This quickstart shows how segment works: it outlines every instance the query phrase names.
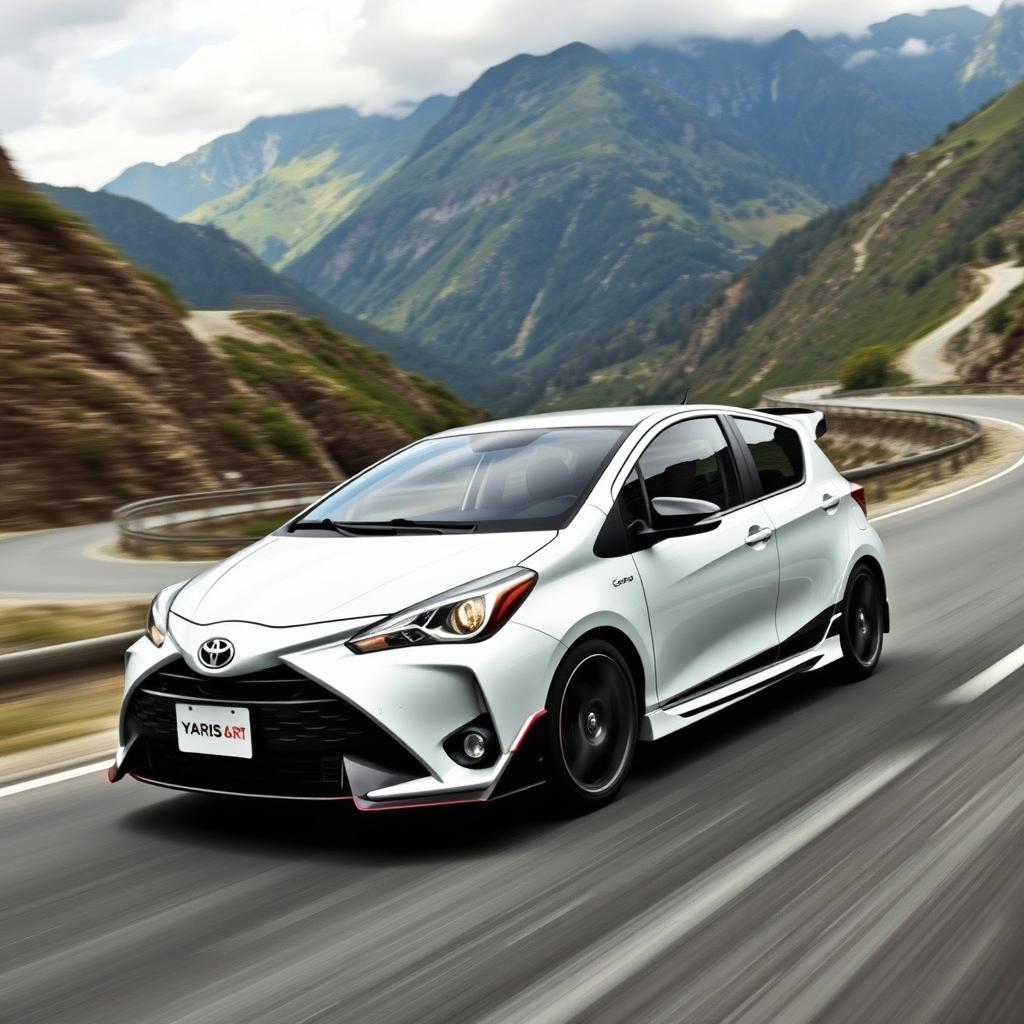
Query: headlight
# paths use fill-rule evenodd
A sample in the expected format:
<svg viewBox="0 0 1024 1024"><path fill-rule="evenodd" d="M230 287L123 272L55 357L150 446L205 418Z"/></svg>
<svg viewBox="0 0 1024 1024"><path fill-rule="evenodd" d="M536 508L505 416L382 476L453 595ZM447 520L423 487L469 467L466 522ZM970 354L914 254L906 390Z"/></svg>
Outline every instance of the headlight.
<svg viewBox="0 0 1024 1024"><path fill-rule="evenodd" d="M188 581L183 581L164 589L155 596L149 608L145 633L153 644L158 647L162 646L168 629L168 616L172 601Z"/></svg>
<svg viewBox="0 0 1024 1024"><path fill-rule="evenodd" d="M536 571L519 567L501 571L436 596L428 601L413 606L371 627L348 642L348 646L358 654L428 643L449 643L481 640L494 634L507 621L523 602L537 581Z"/></svg>

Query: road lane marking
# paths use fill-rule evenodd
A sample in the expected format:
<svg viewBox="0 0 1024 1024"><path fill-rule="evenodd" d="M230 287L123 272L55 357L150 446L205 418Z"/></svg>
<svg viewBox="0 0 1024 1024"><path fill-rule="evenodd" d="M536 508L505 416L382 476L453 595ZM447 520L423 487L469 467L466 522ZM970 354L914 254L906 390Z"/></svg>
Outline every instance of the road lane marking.
<svg viewBox="0 0 1024 1024"><path fill-rule="evenodd" d="M1024 666L1024 644L938 700L939 705L952 706L968 703L978 698L1000 683Z"/></svg>
<svg viewBox="0 0 1024 1024"><path fill-rule="evenodd" d="M519 996L512 998L482 1019L487 1024L559 1024L585 1012L631 978L641 973L655 960L798 851L816 839L924 757L938 741L931 741L879 758L651 908L620 927Z"/></svg>
<svg viewBox="0 0 1024 1024"><path fill-rule="evenodd" d="M944 495L931 499L875 517L869 517L870 522L875 523L921 509L958 496L994 482L1024 466L1024 455L1012 465L991 476ZM1013 421L1000 418L976 414L970 418L996 423L1013 428L1024 433L1024 425Z"/></svg>
<svg viewBox="0 0 1024 1024"><path fill-rule="evenodd" d="M80 766L50 774L21 781L0 788L0 799L44 787L78 778L99 771L106 771L110 766L112 759L109 757L103 761Z"/></svg>

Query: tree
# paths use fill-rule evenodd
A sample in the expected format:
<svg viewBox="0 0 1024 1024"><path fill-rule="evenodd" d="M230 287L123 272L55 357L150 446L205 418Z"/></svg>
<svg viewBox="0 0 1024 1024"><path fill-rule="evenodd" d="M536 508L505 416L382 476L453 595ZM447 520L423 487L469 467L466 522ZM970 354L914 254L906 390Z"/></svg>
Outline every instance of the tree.
<svg viewBox="0 0 1024 1024"><path fill-rule="evenodd" d="M885 345L874 345L862 348L848 356L841 365L839 371L839 380L843 390L853 390L880 387L884 385L889 378L892 364L892 354Z"/></svg>
<svg viewBox="0 0 1024 1024"><path fill-rule="evenodd" d="M986 240L984 246L984 255L989 261L994 262L1001 260L1005 258L1006 252L1005 244L1001 236L996 233L992 233Z"/></svg>
<svg viewBox="0 0 1024 1024"><path fill-rule="evenodd" d="M989 332L993 334L1002 335L1008 327L1011 319L1009 311L1002 307L997 307L988 314L986 321L986 327Z"/></svg>

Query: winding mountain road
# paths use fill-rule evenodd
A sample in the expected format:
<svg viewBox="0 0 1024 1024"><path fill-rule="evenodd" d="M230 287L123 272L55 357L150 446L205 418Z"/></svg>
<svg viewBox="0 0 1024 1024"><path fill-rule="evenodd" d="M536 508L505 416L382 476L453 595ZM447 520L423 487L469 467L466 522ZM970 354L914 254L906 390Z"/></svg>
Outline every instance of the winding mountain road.
<svg viewBox="0 0 1024 1024"><path fill-rule="evenodd" d="M1020 535L1024 466L1017 465L986 484L877 521L890 554L893 625L879 673L854 687L803 676L645 750L619 801L595 815L565 822L550 815L537 795L483 807L360 816L346 808L219 801L158 791L127 780L111 788L99 769L34 788L0 788L0 1019L25 1024L140 1022L144 1024L281 1024L616 1021L675 1022L1017 1022L1024 1002L1021 938L1024 916L1024 547ZM1024 397L871 399L880 404L990 416L1024 425Z"/></svg>
<svg viewBox="0 0 1024 1024"><path fill-rule="evenodd" d="M900 368L907 372L915 382L929 385L946 383L956 379L955 367L946 357L946 349L950 341L960 332L984 316L1024 283L1024 267L1014 265L1014 261L980 269L977 275L984 280L981 294L947 321L915 342L902 353L899 362Z"/></svg>

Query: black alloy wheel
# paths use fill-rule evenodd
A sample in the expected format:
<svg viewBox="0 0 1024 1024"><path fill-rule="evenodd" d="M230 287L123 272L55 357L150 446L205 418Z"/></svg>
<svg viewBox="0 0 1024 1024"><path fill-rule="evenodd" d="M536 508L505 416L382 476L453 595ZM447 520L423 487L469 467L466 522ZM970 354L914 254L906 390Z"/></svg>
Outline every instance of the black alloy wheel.
<svg viewBox="0 0 1024 1024"><path fill-rule="evenodd" d="M548 780L564 807L576 813L601 807L614 799L627 775L635 752L638 728L638 709L635 687L629 667L617 649L606 641L594 639L580 644L569 653L556 674L548 701L546 763Z"/></svg>
<svg viewBox="0 0 1024 1024"><path fill-rule="evenodd" d="M857 565L854 570L848 583L843 605L843 615L840 634L843 653L842 671L847 680L856 681L866 678L874 672L880 660L884 627L884 601L880 584L875 574L865 565Z"/></svg>

